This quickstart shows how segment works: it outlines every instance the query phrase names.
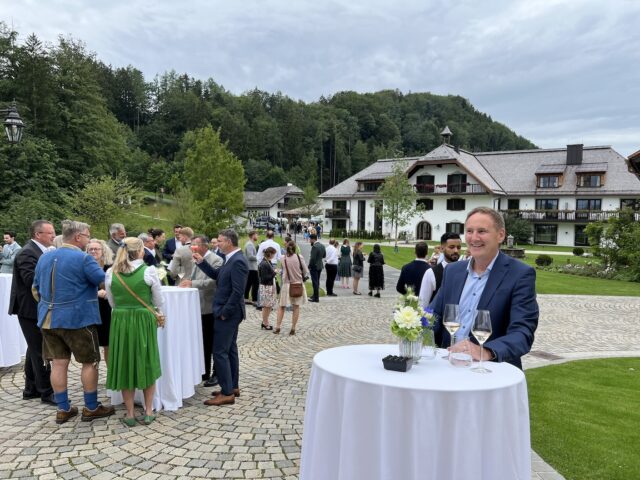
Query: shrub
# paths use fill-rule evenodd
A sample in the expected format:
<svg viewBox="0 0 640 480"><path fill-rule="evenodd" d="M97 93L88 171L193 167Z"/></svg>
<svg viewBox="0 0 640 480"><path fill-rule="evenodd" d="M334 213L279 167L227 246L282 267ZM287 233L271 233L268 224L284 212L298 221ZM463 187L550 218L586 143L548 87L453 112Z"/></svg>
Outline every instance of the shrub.
<svg viewBox="0 0 640 480"><path fill-rule="evenodd" d="M585 252L583 248L579 247L575 247L574 249L573 247L573 255L576 256L582 256Z"/></svg>
<svg viewBox="0 0 640 480"><path fill-rule="evenodd" d="M551 265L553 263L553 259L550 255L542 254L541 255L537 255L539 256L535 259L536 266L537 265L542 267Z"/></svg>

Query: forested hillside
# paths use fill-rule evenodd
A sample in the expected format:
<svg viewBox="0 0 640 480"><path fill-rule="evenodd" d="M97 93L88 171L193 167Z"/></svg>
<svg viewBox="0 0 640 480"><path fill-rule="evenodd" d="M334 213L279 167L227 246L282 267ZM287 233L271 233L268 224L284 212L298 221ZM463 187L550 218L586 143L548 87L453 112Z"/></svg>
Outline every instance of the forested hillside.
<svg viewBox="0 0 640 480"><path fill-rule="evenodd" d="M379 158L426 153L440 143L439 131L447 124L454 133L453 143L471 151L533 148L531 143L477 110L463 97L391 91L363 94L352 92L340 92L312 103L293 100L284 93L268 93L256 89L236 96L212 79L203 80L171 71L148 80L133 66L122 68L106 65L79 40L61 37L55 45L45 45L34 35L19 43L16 33L0 22L0 100L4 106L14 98L27 127L22 143L15 148L0 140L0 203L4 210L22 208L21 214L60 219L71 195L92 176L124 174L141 188L151 191L176 189L183 182L184 150L182 142L186 133L210 125L217 130L231 152L241 160L247 180L245 189L256 190L291 182L303 187L312 183L320 192L328 189Z"/></svg>

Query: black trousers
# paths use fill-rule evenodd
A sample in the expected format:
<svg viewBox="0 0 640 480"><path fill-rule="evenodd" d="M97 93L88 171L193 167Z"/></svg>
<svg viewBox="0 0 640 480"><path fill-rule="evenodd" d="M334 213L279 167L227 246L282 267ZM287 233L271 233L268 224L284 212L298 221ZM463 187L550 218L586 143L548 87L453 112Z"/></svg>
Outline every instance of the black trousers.
<svg viewBox="0 0 640 480"><path fill-rule="evenodd" d="M333 294L333 289L338 270L338 265L326 264L325 267L327 273L326 286L327 294L329 295Z"/></svg>
<svg viewBox="0 0 640 480"><path fill-rule="evenodd" d="M205 373L203 376L203 380L209 379L212 374L215 375L215 363L212 368L213 357L214 325L214 317L213 313L201 315L202 327Z"/></svg>
<svg viewBox="0 0 640 480"><path fill-rule="evenodd" d="M311 278L312 283L313 291L312 299L317 300L315 301L319 300L319 289L321 270L317 270L314 268L310 268L309 270Z"/></svg>
<svg viewBox="0 0 640 480"><path fill-rule="evenodd" d="M251 299L253 302L257 302L258 298L259 278L257 270L249 270L247 280L245 291L245 299L249 299L249 294L251 291Z"/></svg>
<svg viewBox="0 0 640 480"><path fill-rule="evenodd" d="M43 357L42 348L43 342L41 330L37 325L37 320L24 317L18 316L19 323L26 341L27 347L24 370L25 378L25 387L24 392L27 394L33 394L38 393L43 397L51 395L53 391L50 381L50 366L44 361Z"/></svg>

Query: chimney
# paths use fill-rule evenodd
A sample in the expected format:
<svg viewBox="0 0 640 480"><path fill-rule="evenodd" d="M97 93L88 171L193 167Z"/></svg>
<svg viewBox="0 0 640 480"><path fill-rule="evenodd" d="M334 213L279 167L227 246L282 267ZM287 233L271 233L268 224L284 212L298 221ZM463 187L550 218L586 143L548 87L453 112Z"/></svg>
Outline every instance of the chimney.
<svg viewBox="0 0 640 480"><path fill-rule="evenodd" d="M572 145L567 145L567 154L566 165L578 165L582 164L583 154L583 144L574 144Z"/></svg>
<svg viewBox="0 0 640 480"><path fill-rule="evenodd" d="M446 127L440 133L443 139L443 144L450 144L450 140L452 135L452 133L448 126L444 126Z"/></svg>

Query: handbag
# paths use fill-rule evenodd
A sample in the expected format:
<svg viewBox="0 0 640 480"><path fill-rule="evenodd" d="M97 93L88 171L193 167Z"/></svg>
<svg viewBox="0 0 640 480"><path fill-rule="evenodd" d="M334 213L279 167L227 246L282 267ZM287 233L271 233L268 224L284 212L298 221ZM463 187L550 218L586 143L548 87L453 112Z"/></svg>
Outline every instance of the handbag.
<svg viewBox="0 0 640 480"><path fill-rule="evenodd" d="M114 274L129 293L135 298L148 310L153 314L156 319L157 325L158 327L163 328L166 322L166 316L161 312L152 308L143 301L138 295L133 292L127 284L123 281L118 272L113 271Z"/></svg>
<svg viewBox="0 0 640 480"><path fill-rule="evenodd" d="M289 297L294 298L298 298L303 296L304 292L304 287L303 283L289 283ZM286 256L283 262L289 279L291 278L288 271ZM301 273L303 272L302 264L300 258L297 254L300 265ZM303 277L304 280L304 274Z"/></svg>

